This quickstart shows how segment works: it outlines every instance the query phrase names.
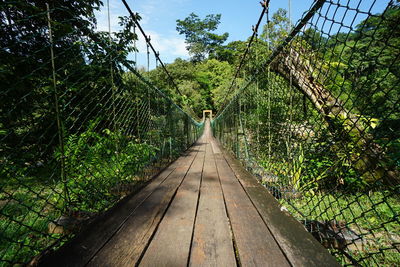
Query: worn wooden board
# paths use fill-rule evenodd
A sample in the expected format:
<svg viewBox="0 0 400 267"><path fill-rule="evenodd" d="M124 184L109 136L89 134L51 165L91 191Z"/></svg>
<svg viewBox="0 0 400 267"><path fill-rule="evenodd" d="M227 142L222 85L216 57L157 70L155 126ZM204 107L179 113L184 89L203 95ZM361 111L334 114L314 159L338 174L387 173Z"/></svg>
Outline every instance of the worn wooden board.
<svg viewBox="0 0 400 267"><path fill-rule="evenodd" d="M228 154L211 135L208 119L204 134L186 156L180 158L163 171L150 183L138 193L107 214L103 221L93 225L86 231L41 263L47 266L129 266L139 265L152 266L234 266L238 263L243 266L337 266L335 259L293 218L280 210L279 204L267 190L262 186L243 168L239 162Z"/></svg>
<svg viewBox="0 0 400 267"><path fill-rule="evenodd" d="M225 206L219 179L211 146L207 145L206 157L203 172L203 177L201 187L201 191L198 209L194 231L193 240L189 264L191 266L235 266L236 262L231 232L228 218L226 213Z"/></svg>
<svg viewBox="0 0 400 267"><path fill-rule="evenodd" d="M74 239L49 256L43 258L39 265L43 266L84 266L121 227L126 220L147 197L162 183L163 183L176 168L186 163L185 158L193 158L195 151L193 147L186 152L181 158L170 165L154 178L152 181L136 194L132 196L124 202L103 215L90 225Z"/></svg>
<svg viewBox="0 0 400 267"><path fill-rule="evenodd" d="M280 248L262 219L255 208L224 158L222 154L216 153L215 155L217 168L220 178L229 218L230 218L234 238L238 252L240 263L243 266L290 266L289 262Z"/></svg>
<svg viewBox="0 0 400 267"><path fill-rule="evenodd" d="M189 156L183 159L178 159L185 161L182 165L176 168L165 181L158 186L146 200L142 202L130 216L123 226L119 230L104 246L93 258L88 264L90 266L132 266L138 261L148 242L160 221L171 200L190 167L197 153L194 150Z"/></svg>
<svg viewBox="0 0 400 267"><path fill-rule="evenodd" d="M335 259L311 234L307 232L303 226L289 214L281 211L279 203L276 200L250 173L243 169L240 162L224 151L224 156L233 170L265 222L287 257L293 266L340 266Z"/></svg>
<svg viewBox="0 0 400 267"><path fill-rule="evenodd" d="M191 241L197 206L203 166L205 153L205 145L201 145L195 160L178 190L172 202L160 224L143 257L138 266L186 266L187 264L191 245Z"/></svg>

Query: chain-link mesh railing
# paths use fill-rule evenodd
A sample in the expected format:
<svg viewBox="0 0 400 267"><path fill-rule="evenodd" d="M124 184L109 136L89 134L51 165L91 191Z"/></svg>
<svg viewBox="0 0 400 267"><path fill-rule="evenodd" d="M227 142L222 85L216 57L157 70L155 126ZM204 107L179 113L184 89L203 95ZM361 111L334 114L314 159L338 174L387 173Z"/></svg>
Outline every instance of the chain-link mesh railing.
<svg viewBox="0 0 400 267"><path fill-rule="evenodd" d="M291 214L303 223L308 230L343 264L370 266L398 266L400 262L400 199L399 195L400 139L400 8L398 2L365 0L349 1L334 0L330 1L314 1L312 7L289 33L284 31L287 27L275 27L279 21L272 19L265 27L260 39L253 43L251 53L237 82L241 85L234 97L213 122L214 133L224 146L234 152L247 168L252 171ZM282 36L286 39L272 39ZM289 25L291 20L283 20ZM262 64L257 63L264 57Z"/></svg>
<svg viewBox="0 0 400 267"><path fill-rule="evenodd" d="M0 81L1 86L0 97L0 267L26 263L45 249L58 246L71 237L85 223L130 193L173 160L198 138L201 126L143 77L147 73L140 73L133 67L129 57L136 36L133 32L133 21L127 17L121 18L121 31L114 33L97 31L94 13L100 1L51 1L48 7L44 1L27 1L1 1L0 6Z"/></svg>

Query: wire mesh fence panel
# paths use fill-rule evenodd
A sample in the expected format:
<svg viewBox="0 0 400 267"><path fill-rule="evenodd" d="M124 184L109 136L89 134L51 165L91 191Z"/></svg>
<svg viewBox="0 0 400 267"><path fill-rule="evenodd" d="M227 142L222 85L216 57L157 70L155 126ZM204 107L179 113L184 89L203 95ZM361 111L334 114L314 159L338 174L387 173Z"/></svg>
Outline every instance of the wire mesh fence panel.
<svg viewBox="0 0 400 267"><path fill-rule="evenodd" d="M140 73L129 59L129 52L134 51L133 43L137 36L133 32L133 21L127 17L121 18L121 31L112 33L99 31L96 27L94 11L101 7L98 1L52 1L50 7L43 1L1 1L0 6L0 78L1 82L0 105L0 266L27 263L37 254L49 248L59 246L79 230L80 226L112 206L176 158L198 138L202 125L196 122L161 91L144 78L145 73Z"/></svg>
<svg viewBox="0 0 400 267"><path fill-rule="evenodd" d="M282 28L274 27L274 18L267 23L259 40L252 45L252 50L240 78L240 89L213 122L214 135L241 160L248 170L252 171L289 212L304 224L306 228L344 265L384 266L396 266L400 264L400 225L399 221L400 205L399 193L400 103L399 71L400 63L400 5L394 1L347 1L334 0L330 1L315 1L310 9L289 32L284 23ZM254 59L264 56L262 65Z"/></svg>

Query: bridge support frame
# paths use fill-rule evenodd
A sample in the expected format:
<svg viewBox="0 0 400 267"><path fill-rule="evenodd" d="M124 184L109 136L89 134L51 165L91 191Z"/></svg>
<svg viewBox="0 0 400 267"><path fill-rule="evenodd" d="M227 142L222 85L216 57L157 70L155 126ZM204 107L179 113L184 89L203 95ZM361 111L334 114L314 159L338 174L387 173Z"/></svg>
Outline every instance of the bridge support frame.
<svg viewBox="0 0 400 267"><path fill-rule="evenodd" d="M214 119L213 118L213 114L212 110L203 110L203 121L205 121L207 112L209 115L210 120Z"/></svg>

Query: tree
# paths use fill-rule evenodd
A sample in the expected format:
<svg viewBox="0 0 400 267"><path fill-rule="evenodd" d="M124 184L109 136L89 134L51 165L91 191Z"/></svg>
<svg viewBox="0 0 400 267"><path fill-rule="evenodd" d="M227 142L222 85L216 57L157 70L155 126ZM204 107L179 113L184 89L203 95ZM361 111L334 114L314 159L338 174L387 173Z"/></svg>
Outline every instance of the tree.
<svg viewBox="0 0 400 267"><path fill-rule="evenodd" d="M82 129L75 122L79 117L66 115L73 114L81 114L80 118L90 120L92 116L101 114L105 110L99 106L111 98L110 58L112 58L115 84L120 81L121 65L128 62L127 57L129 52L133 50L132 43L136 36L131 33L133 25L131 19L121 18L122 31L112 34L111 47L109 43L109 33L96 31L96 21L94 13L102 4L100 0L80 1L50 1L49 11L52 34L52 43L49 37L49 24L45 2L37 0L27 1L7 1L0 3L0 42L4 48L0 52L0 77L3 89L0 93L0 132L4 136L0 145L0 156L7 155L12 156L20 163L42 160L52 157L52 149L59 143L53 135L57 130L52 70L50 47L53 48L54 56L56 89L59 100L58 105L63 123L69 134ZM48 144L42 140L50 140ZM96 98L92 95L96 91Z"/></svg>
<svg viewBox="0 0 400 267"><path fill-rule="evenodd" d="M332 51L321 52L319 43L323 38L317 36L314 31L305 31L304 35L292 42L290 49L283 49L271 64L271 69L293 83L310 100L314 107L324 118L334 136L340 136L340 140L345 147L354 167L365 181L372 182L382 179L389 183L399 183L397 168L385 150L392 144L382 145L376 139L374 128L389 119L398 120L398 109L393 108L393 103L399 103L398 84L398 72L399 60L392 55L398 55L399 40L398 36L399 30L398 22L400 14L397 8L388 8L383 15L371 16L359 24L352 36L343 42L337 42L337 47L331 47ZM325 72L329 79L322 80L321 74L316 75L316 68L321 73ZM336 51L339 46L339 51L345 51L342 56ZM333 36L343 39L343 35ZM382 126L381 133L386 128ZM329 43L329 39L324 42Z"/></svg>
<svg viewBox="0 0 400 267"><path fill-rule="evenodd" d="M229 88L230 84L233 74L233 69L231 65L227 62L222 62L215 59L209 59L198 66L197 80L202 86L202 92L203 98L207 99L207 108L217 110L221 107L222 102L228 88Z"/></svg>
<svg viewBox="0 0 400 267"><path fill-rule="evenodd" d="M263 31L261 37L269 42L271 48L275 48L288 34L289 23L290 21L287 15L287 11L283 8L279 8L272 16L271 20L268 24L264 25Z"/></svg>
<svg viewBox="0 0 400 267"><path fill-rule="evenodd" d="M0 42L4 48L0 52L0 78L2 82L2 90L0 94L0 127L4 128L5 135L0 146L0 153L16 154L15 158L24 160L30 153L26 153L23 148L35 147L36 151L42 152L44 148L34 145L41 134L53 132L44 130L55 127L54 118L53 92L51 85L50 43L48 36L48 25L45 1L31 0L29 1L1 1L0 6ZM60 69L60 64L67 65L69 70L79 69L84 64L84 60L79 43L81 36L85 36L87 32L94 32L94 11L98 9L101 4L98 0L88 1L63 1L50 3L50 14L52 21L52 28L54 47L54 53L56 57L56 70ZM79 77L70 72L64 73L56 72L57 78L63 75L71 79ZM47 140L53 140L51 136L47 135L42 137ZM25 139L25 144L19 143L23 135ZM31 158L38 160L36 155ZM31 148L31 152L35 150Z"/></svg>
<svg viewBox="0 0 400 267"><path fill-rule="evenodd" d="M211 14L206 16L203 20L199 18L199 16L194 13L192 13L183 20L177 20L177 26L176 28L179 34L184 34L187 45L188 52L194 57L191 58L195 61L200 61L204 59L209 55L215 53L216 49L222 45L228 38L229 34L227 33L220 35L213 33L217 28L220 23L221 14Z"/></svg>
<svg viewBox="0 0 400 267"><path fill-rule="evenodd" d="M213 55L210 55L210 58L215 58L221 61L226 61L230 64L237 66L239 63L240 59L247 47L247 42L243 41L233 41L227 44L228 45L218 47Z"/></svg>

